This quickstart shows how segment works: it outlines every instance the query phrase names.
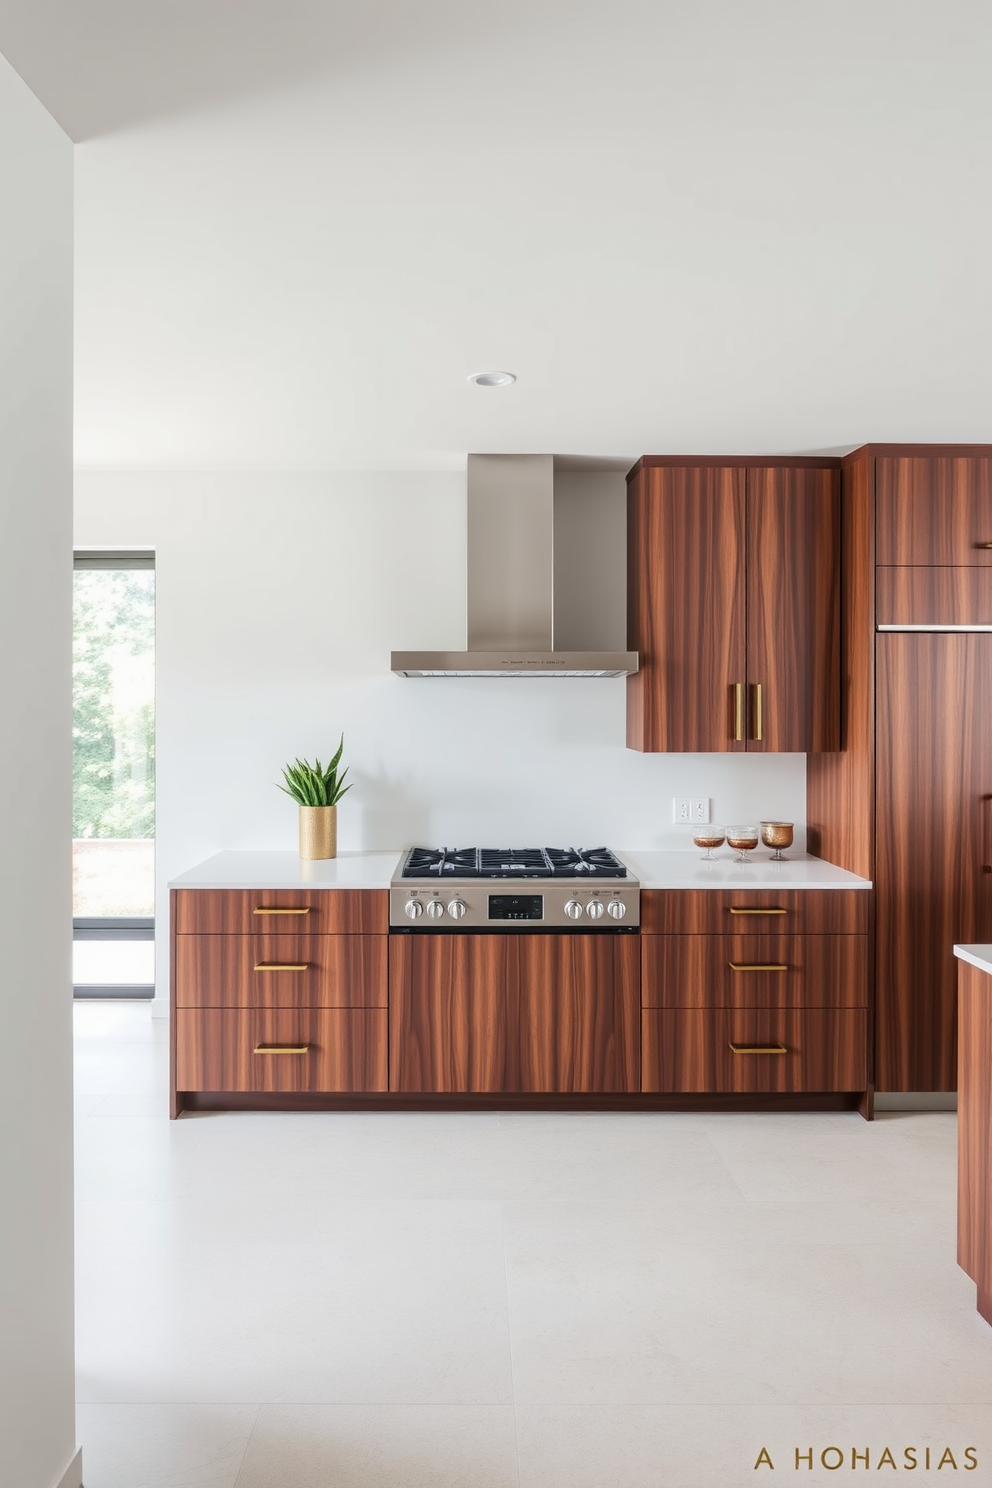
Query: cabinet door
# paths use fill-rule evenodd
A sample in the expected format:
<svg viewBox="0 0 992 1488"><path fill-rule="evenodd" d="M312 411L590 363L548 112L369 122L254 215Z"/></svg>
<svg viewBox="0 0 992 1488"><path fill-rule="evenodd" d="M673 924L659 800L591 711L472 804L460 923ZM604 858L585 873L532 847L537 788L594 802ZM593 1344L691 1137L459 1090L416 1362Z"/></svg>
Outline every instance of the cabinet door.
<svg viewBox="0 0 992 1488"><path fill-rule="evenodd" d="M402 1092L477 1093L560 1093L637 1091L639 1075L638 938L624 935L419 935L394 936L390 942L390 1090Z"/></svg>
<svg viewBox="0 0 992 1488"><path fill-rule="evenodd" d="M876 561L879 565L964 566L992 566L992 460L987 456L917 456L876 458Z"/></svg>
<svg viewBox="0 0 992 1488"><path fill-rule="evenodd" d="M876 926L877 1088L881 1091L949 1091L955 1088L956 964L953 944L990 941L992 765L988 720L992 713L992 635L893 634L877 638Z"/></svg>
<svg viewBox="0 0 992 1488"><path fill-rule="evenodd" d="M628 644L640 653L640 671L628 680L628 747L646 751L713 752L744 750L745 625L744 610L745 471L738 467L642 467L631 482L628 515Z"/></svg>
<svg viewBox="0 0 992 1488"><path fill-rule="evenodd" d="M747 615L748 751L828 752L840 748L840 503L839 472L831 469L777 467L747 471Z"/></svg>
<svg viewBox="0 0 992 1488"><path fill-rule="evenodd" d="M992 1308L992 976L967 963L958 962L961 1032L959 1069L957 1262L979 1286L979 1311L992 1322Z"/></svg>
<svg viewBox="0 0 992 1488"><path fill-rule="evenodd" d="M177 1089L193 1091L291 1093L377 1092L386 1090L387 1063L386 1046L387 1035L386 1010L332 1009L260 1010L206 1008L176 1010Z"/></svg>

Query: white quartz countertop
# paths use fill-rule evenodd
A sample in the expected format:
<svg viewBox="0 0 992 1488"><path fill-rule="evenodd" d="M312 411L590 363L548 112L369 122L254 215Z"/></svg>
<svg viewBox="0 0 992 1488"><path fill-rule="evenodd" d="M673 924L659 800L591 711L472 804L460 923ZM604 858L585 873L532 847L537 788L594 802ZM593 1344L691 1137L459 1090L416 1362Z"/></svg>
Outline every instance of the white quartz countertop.
<svg viewBox="0 0 992 1488"><path fill-rule="evenodd" d="M711 863L703 860L697 850L635 851L616 850L644 889L870 889L871 882L825 861L797 853L780 862L772 862L766 850L758 849L744 865L735 862L730 850L722 849ZM304 861L291 851L231 851L219 853L170 881L170 887L180 889L256 889L261 888L388 889L405 848L382 852L342 852L333 860Z"/></svg>
<svg viewBox="0 0 992 1488"><path fill-rule="evenodd" d="M992 945L983 944L975 945L954 945L954 953L956 957L970 964L987 973L992 974Z"/></svg>
<svg viewBox="0 0 992 1488"><path fill-rule="evenodd" d="M308 861L300 859L295 851L228 851L219 853L170 881L169 887L180 889L253 889L276 888L303 889L387 889L400 861L401 849L384 852L342 852L334 859Z"/></svg>
<svg viewBox="0 0 992 1488"><path fill-rule="evenodd" d="M618 851L619 855L638 879L642 889L769 889L773 890L830 889L870 889L871 882L821 859L798 853L789 853L783 861L772 861L767 849L756 849L745 863L738 863L731 849L723 848L718 851L712 861L704 860L698 850Z"/></svg>

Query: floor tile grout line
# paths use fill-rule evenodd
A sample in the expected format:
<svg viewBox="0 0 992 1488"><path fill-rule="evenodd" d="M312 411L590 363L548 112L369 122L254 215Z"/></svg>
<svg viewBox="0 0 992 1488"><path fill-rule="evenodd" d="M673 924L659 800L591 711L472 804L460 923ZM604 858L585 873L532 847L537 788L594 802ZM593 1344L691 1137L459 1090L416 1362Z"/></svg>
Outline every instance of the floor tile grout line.
<svg viewBox="0 0 992 1488"><path fill-rule="evenodd" d="M517 1488L521 1488L521 1476L517 1400L514 1380L512 1338L510 1315L510 1292L508 1274L507 1250L506 1201L500 1200L500 1219L504 1273L507 1343L507 1354L510 1377L512 1414L513 1414L514 1442Z"/></svg>
<svg viewBox="0 0 992 1488"><path fill-rule="evenodd" d="M251 1429L249 1433L238 1469L232 1484L232 1488L238 1488L238 1484L241 1479L247 1457L257 1426L263 1404L261 1401L257 1406Z"/></svg>

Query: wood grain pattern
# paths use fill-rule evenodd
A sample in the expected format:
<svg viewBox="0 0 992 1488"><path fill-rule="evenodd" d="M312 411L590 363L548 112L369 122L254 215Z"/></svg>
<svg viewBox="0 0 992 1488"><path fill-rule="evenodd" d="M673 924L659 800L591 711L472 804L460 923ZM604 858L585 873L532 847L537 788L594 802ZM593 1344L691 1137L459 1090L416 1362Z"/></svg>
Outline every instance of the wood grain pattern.
<svg viewBox="0 0 992 1488"><path fill-rule="evenodd" d="M876 611L878 625L992 625L992 566L977 567L879 567L876 576Z"/></svg>
<svg viewBox="0 0 992 1488"><path fill-rule="evenodd" d="M385 1007L387 1003L387 937L378 935L325 935L283 934L275 935L185 935L176 937L177 1007ZM257 966L273 967L306 965L306 971L256 970Z"/></svg>
<svg viewBox="0 0 992 1488"><path fill-rule="evenodd" d="M179 1091L254 1092L308 1092L385 1091L387 1087L387 1012L383 1010L302 1009L286 1010L180 1009L177 1013L177 1082ZM256 1055L252 1052L258 1044L310 1045L308 1053Z"/></svg>
<svg viewBox="0 0 992 1488"><path fill-rule="evenodd" d="M867 1084L867 1015L864 1009L742 1010L723 1009L712 1011L646 1009L642 1014L642 1090L675 1093L863 1091ZM787 1054L733 1054L729 1046L785 1046Z"/></svg>
<svg viewBox="0 0 992 1488"><path fill-rule="evenodd" d="M868 937L848 935L791 936L785 935L673 935L644 937L641 949L641 999L643 1007L678 1008L742 1008L867 1007ZM781 966L785 971L762 971L750 969L759 966Z"/></svg>
<svg viewBox="0 0 992 1488"><path fill-rule="evenodd" d="M867 929L871 894L864 890L740 890L641 890L641 936L676 934L720 935L815 934L864 934ZM769 911L773 913L730 913L734 910Z"/></svg>
<svg viewBox="0 0 992 1488"><path fill-rule="evenodd" d="M986 448L984 454L963 455L910 453L876 458L876 498L877 560L880 565L932 566L940 565L992 567L992 550L978 545L992 543L992 449Z"/></svg>
<svg viewBox="0 0 992 1488"><path fill-rule="evenodd" d="M628 747L644 751L744 751L745 743L734 738L733 687L745 684L745 472L739 468L714 466L641 466L628 491L628 646L640 652L640 671L627 679Z"/></svg>
<svg viewBox="0 0 992 1488"><path fill-rule="evenodd" d="M777 467L747 470L747 609L746 642L749 705L748 752L801 752L837 750L840 743L840 481L838 469ZM760 687L760 715L756 704Z"/></svg>
<svg viewBox="0 0 992 1488"><path fill-rule="evenodd" d="M175 890L174 921L177 934L227 934L290 933L303 935L324 934L386 934L388 930L388 890L201 890ZM306 915L255 915L255 908L306 909Z"/></svg>
<svg viewBox="0 0 992 1488"><path fill-rule="evenodd" d="M958 962L959 996L958 1202L957 1261L985 1295L992 1294L992 977L967 963Z"/></svg>
<svg viewBox="0 0 992 1488"><path fill-rule="evenodd" d="M949 1091L956 1087L955 1037L957 982L953 943L984 943L992 938L990 903L992 854L992 757L989 722L992 717L992 635L888 633L877 638L878 738L876 910L877 928L877 1088L882 1091Z"/></svg>
<svg viewBox="0 0 992 1488"><path fill-rule="evenodd" d="M874 671L874 461L870 452L860 451L843 462L841 490L841 648L840 750L807 756L807 839L809 851L869 879L874 871L874 777L875 725Z"/></svg>
<svg viewBox="0 0 992 1488"><path fill-rule="evenodd" d="M399 1092L584 1092L637 1091L639 1078L639 976L637 936L591 935L480 935L396 936L390 938L390 1089Z"/></svg>

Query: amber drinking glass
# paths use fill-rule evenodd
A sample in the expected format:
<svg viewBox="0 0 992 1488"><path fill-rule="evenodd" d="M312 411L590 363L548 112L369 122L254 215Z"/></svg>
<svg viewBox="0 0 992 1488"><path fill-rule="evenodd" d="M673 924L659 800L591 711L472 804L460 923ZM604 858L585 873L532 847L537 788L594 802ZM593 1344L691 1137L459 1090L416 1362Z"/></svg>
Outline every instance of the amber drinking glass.
<svg viewBox="0 0 992 1488"><path fill-rule="evenodd" d="M781 850L792 846L794 839L794 824L789 822L773 822L767 821L761 823L761 839L764 845L774 849L771 855L772 860L783 860L786 854Z"/></svg>
<svg viewBox="0 0 992 1488"><path fill-rule="evenodd" d="M759 830L758 825L728 826L726 836L728 844L737 851L738 855L736 861L742 863L747 861L749 852L753 851L757 846L759 841Z"/></svg>
<svg viewBox="0 0 992 1488"><path fill-rule="evenodd" d="M704 859L710 860L714 859L714 849L719 848L726 839L726 830L721 826L708 825L697 828L693 835L693 841L697 847L705 849L702 855Z"/></svg>

